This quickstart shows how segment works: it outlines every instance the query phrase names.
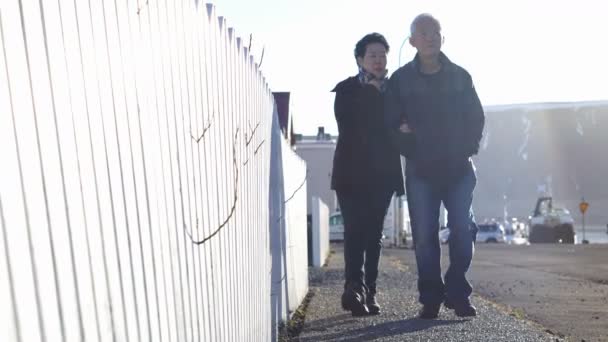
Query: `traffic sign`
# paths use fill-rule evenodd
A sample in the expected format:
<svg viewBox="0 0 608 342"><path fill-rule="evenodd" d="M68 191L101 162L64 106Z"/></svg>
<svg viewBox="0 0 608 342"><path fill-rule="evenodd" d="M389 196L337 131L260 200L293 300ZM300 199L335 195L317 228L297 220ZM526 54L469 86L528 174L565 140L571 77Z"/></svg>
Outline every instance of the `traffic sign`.
<svg viewBox="0 0 608 342"><path fill-rule="evenodd" d="M582 201L579 205L580 212L584 215L589 206L589 203L585 201Z"/></svg>

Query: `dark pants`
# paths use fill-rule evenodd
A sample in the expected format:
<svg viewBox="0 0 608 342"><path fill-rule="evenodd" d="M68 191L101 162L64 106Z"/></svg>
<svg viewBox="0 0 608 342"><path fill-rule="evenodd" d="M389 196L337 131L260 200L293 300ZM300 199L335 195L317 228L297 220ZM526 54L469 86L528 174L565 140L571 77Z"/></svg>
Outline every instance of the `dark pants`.
<svg viewBox="0 0 608 342"><path fill-rule="evenodd" d="M474 250L474 230L476 230L472 210L472 201L473 193L476 183L476 177L473 165L469 165L465 176L446 186L437 186L418 176L415 171L415 163L408 160L406 167L406 187L418 273L419 301L424 305L437 305L443 302L446 298L456 305L468 303L472 288L465 276L470 266ZM440 261L441 255L440 244L438 235L439 227L439 211L442 201L448 213L448 226L450 230L449 241L449 252L450 266L442 280Z"/></svg>
<svg viewBox="0 0 608 342"><path fill-rule="evenodd" d="M382 243L383 222L394 191L377 189L370 191L365 191L359 189L350 191L336 191L344 222L344 247L345 269L345 279L347 284L358 283L366 284L372 293L376 292L376 281L378 274L378 267Z"/></svg>

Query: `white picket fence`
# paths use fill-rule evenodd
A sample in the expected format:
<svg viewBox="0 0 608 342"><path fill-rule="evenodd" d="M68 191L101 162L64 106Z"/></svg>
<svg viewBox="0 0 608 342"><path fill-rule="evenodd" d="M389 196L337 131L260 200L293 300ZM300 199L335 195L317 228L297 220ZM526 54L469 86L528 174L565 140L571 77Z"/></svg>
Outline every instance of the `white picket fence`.
<svg viewBox="0 0 608 342"><path fill-rule="evenodd" d="M215 14L213 6L197 1L158 1L2 0L0 7L0 161L0 341L268 341L276 338L276 323L287 316L307 292L305 194L305 167L279 136L280 156L270 147L277 145L273 96L244 42Z"/></svg>
<svg viewBox="0 0 608 342"><path fill-rule="evenodd" d="M308 290L308 267L307 230L306 190L307 180L306 164L290 147L286 140L282 138L278 123L278 118L275 114L273 121L271 153L270 189L271 213L270 211L272 264L272 322L286 321L297 308L304 298ZM276 340L276 330L273 335L272 341Z"/></svg>

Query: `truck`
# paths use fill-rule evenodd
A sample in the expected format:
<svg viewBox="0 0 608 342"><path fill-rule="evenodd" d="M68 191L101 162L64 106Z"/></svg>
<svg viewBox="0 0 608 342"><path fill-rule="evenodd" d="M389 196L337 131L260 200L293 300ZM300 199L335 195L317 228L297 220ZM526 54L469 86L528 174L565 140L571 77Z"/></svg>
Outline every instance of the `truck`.
<svg viewBox="0 0 608 342"><path fill-rule="evenodd" d="M573 244L575 241L574 221L569 211L565 208L553 205L553 201L552 197L540 197L537 201L534 211L529 219L529 243L562 243Z"/></svg>

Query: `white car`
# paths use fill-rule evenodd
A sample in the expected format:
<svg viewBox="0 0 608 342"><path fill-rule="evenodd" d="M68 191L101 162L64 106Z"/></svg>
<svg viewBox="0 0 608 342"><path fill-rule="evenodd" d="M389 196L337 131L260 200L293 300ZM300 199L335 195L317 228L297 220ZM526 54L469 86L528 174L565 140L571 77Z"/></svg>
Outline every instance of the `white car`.
<svg viewBox="0 0 608 342"><path fill-rule="evenodd" d="M330 215L329 222L329 235L330 241L344 241L344 227L342 213L339 211Z"/></svg>
<svg viewBox="0 0 608 342"><path fill-rule="evenodd" d="M476 242L497 243L505 243L505 230L502 224L497 223L493 221L492 223L478 224L478 230L476 238Z"/></svg>
<svg viewBox="0 0 608 342"><path fill-rule="evenodd" d="M504 228L501 224L494 222L489 223L478 224L478 231L476 235L476 242L493 243L505 243L505 232ZM443 227L439 232L439 238L440 242L444 244L448 243L449 239L450 231L448 227Z"/></svg>
<svg viewBox="0 0 608 342"><path fill-rule="evenodd" d="M439 233L439 237L440 243L445 244L447 244L448 243L450 231L449 228L445 227L441 227Z"/></svg>

